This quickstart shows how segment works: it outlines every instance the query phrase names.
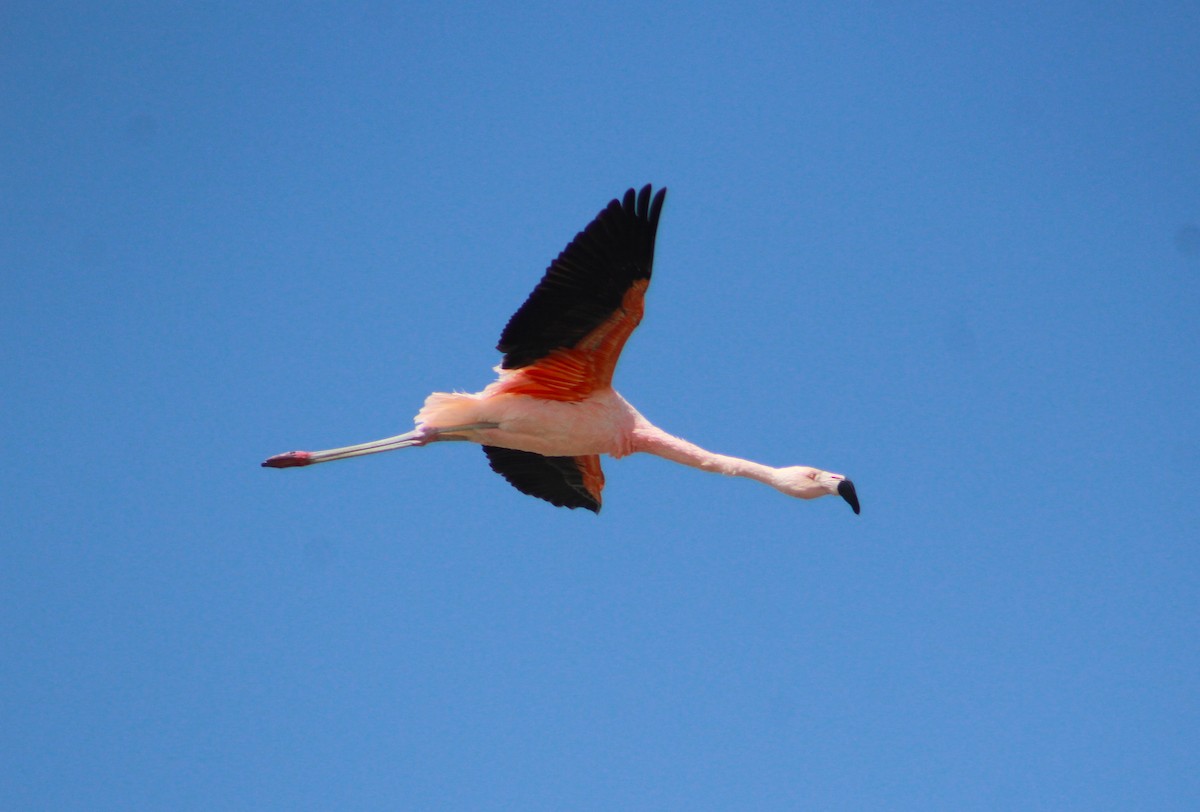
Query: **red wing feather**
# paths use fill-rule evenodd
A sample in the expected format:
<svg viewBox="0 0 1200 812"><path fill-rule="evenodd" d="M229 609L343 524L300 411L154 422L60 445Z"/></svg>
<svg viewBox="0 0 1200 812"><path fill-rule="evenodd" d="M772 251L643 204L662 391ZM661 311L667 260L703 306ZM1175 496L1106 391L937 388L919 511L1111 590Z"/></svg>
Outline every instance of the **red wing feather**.
<svg viewBox="0 0 1200 812"><path fill-rule="evenodd" d="M522 369L563 350L577 350L583 354L606 353L612 356L587 373L609 376L624 343L641 318L643 295L651 277L656 233L666 190L661 188L652 198L649 184L637 192L630 188L620 200L612 200L551 264L540 282L506 325L496 349L505 354L501 366L505 369Z"/></svg>
<svg viewBox="0 0 1200 812"><path fill-rule="evenodd" d="M581 401L597 389L610 386L617 362L625 343L642 318L644 294L649 280L638 280L627 291L620 307L574 347L556 349L540 359L505 376L499 387L500 392L527 395L547 400L566 401Z"/></svg>

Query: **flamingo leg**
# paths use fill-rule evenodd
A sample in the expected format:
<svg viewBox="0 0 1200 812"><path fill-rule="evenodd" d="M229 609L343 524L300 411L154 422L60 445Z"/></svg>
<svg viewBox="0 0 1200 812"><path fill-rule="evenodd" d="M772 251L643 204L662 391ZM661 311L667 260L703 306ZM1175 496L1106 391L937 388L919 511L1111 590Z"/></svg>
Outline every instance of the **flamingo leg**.
<svg viewBox="0 0 1200 812"><path fill-rule="evenodd" d="M428 438L418 445L441 441L468 441L469 437L457 436L459 432L464 432L499 428L500 424L492 422L486 422L456 426L439 428L425 427L419 428L414 434L423 430L428 431Z"/></svg>
<svg viewBox="0 0 1200 812"><path fill-rule="evenodd" d="M294 451L272 456L262 463L263 467L281 468L298 467L371 454L403 448L423 446L433 442L453 440L465 440L469 438L454 435L459 432L497 428L497 423L478 423L459 426L441 427L421 426L407 433L365 443L313 452L307 451Z"/></svg>

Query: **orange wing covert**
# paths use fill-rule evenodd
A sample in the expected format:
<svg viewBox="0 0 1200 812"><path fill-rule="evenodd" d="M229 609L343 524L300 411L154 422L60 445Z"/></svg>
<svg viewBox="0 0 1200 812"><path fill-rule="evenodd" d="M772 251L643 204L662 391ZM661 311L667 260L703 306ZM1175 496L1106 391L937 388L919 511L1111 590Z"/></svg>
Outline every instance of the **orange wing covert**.
<svg viewBox="0 0 1200 812"><path fill-rule="evenodd" d="M503 370L525 369L547 358L549 376L576 390L580 380L594 379L606 384L626 339L641 319L643 296L651 278L656 233L666 192L665 188L652 195L648 184L639 191L630 188L619 201L614 199L573 239L548 268L541 281L506 325L496 349L504 353ZM572 349L579 355L601 357L589 361L563 354Z"/></svg>
<svg viewBox="0 0 1200 812"><path fill-rule="evenodd" d="M596 390L610 386L619 356L628 338L641 321L644 309L644 295L650 280L637 280L627 291L619 308L574 347L556 349L531 364L509 374L498 387L498 391L558 401L580 401Z"/></svg>

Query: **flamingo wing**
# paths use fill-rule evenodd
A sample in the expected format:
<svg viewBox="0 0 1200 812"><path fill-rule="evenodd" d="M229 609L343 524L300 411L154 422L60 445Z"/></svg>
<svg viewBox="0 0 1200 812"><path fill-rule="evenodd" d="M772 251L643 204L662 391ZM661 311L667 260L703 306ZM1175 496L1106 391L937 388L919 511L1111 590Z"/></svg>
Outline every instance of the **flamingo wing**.
<svg viewBox="0 0 1200 812"><path fill-rule="evenodd" d="M502 369L529 371L506 390L559 400L579 400L598 388L609 385L618 358L626 340L641 320L644 293L651 277L656 233L666 191L665 187L652 196L650 184L637 191L629 189L620 200L612 200L551 264L537 286L508 322L496 348L504 354Z"/></svg>
<svg viewBox="0 0 1200 812"><path fill-rule="evenodd" d="M596 513L600 511L604 478L599 459L596 455L573 457L551 457L529 452L493 446L483 446L491 467L522 493L546 500L555 506L573 508L583 507Z"/></svg>

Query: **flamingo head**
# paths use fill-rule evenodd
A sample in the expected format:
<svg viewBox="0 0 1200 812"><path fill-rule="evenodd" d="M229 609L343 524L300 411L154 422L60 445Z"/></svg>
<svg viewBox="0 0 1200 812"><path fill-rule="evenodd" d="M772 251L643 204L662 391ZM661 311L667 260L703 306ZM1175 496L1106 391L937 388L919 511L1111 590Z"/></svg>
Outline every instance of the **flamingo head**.
<svg viewBox="0 0 1200 812"><path fill-rule="evenodd" d="M777 489L788 495L805 499L811 499L834 494L841 496L850 506L856 515L860 513L860 506L855 487L852 481L842 475L806 466L792 466L781 470L780 482L776 485Z"/></svg>

